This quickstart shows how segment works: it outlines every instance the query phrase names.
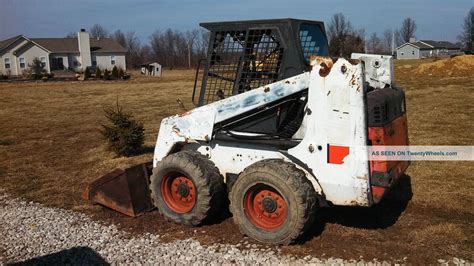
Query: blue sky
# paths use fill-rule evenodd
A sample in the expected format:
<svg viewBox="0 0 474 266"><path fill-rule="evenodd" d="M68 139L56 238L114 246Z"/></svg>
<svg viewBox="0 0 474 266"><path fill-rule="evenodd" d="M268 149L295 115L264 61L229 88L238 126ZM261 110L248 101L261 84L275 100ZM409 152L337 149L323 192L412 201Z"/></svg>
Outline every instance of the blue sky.
<svg viewBox="0 0 474 266"><path fill-rule="evenodd" d="M364 0L329 0L325 1L313 0L245 0L241 1L231 0L173 0L80 0L0 0L0 40L23 33L26 37L63 37L66 33L84 28L88 29L95 23L100 23L111 31L118 29L125 31L135 30L142 42L147 42L154 31L170 28L181 30L197 29L199 22L210 21L293 17L302 19L321 20L327 23L333 14L341 12L347 17L355 28L365 28L368 35L374 31L380 35L385 29L397 29L405 17L413 17L418 27L415 35L420 39L429 39L455 41L461 30L462 20L474 4L474 0Z"/></svg>

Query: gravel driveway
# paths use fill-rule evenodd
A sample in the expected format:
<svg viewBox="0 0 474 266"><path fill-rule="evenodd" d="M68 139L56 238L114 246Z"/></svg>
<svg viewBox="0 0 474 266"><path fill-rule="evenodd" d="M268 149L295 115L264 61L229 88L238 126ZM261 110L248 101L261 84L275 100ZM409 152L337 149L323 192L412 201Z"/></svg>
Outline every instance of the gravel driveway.
<svg viewBox="0 0 474 266"><path fill-rule="evenodd" d="M68 210L45 207L40 204L13 199L0 191L0 256L0 263L24 262L48 264L69 263L75 264L128 263L179 264L183 263L212 264L232 263L245 264L336 264L347 263L356 264L355 260L347 261L340 259L328 259L322 260L308 256L302 259L281 255L278 250L252 249L239 249L235 245L217 244L210 246L202 246L196 239L190 239L167 242L161 241L159 234L145 234L137 237L121 231L113 225L105 225L92 220L84 214ZM382 264L374 260L369 262L356 261L363 264Z"/></svg>
<svg viewBox="0 0 474 266"><path fill-rule="evenodd" d="M146 234L136 237L118 230L114 225L105 225L92 220L84 214L68 210L45 207L40 204L13 199L4 193L0 193L0 235L4 236L0 240L0 261L6 263L26 261L31 262L91 264L92 263L174 263L178 264L189 263L207 264L211 263L238 263L252 264L257 263L282 264L323 263L322 261L308 256L304 259L278 255L275 251L252 249L239 250L235 245L216 244L211 246L202 246L197 240L189 239L170 242L162 242L158 234ZM341 259L332 259L324 262L337 263L343 263Z"/></svg>

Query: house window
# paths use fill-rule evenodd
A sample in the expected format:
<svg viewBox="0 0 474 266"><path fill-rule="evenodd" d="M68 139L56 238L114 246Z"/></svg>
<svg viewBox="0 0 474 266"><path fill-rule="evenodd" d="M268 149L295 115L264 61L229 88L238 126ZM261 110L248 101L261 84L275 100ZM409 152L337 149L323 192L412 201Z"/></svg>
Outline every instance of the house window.
<svg viewBox="0 0 474 266"><path fill-rule="evenodd" d="M74 67L78 67L79 64L78 61L74 60L76 61L73 61L73 63Z"/></svg>
<svg viewBox="0 0 474 266"><path fill-rule="evenodd" d="M96 67L97 66L97 62L98 61L94 60L92 62L92 67Z"/></svg>
<svg viewBox="0 0 474 266"><path fill-rule="evenodd" d="M25 58L19 58L20 69L21 68L26 68L26 65Z"/></svg>
<svg viewBox="0 0 474 266"><path fill-rule="evenodd" d="M40 59L42 67L45 67L46 65L46 57L40 57Z"/></svg>
<svg viewBox="0 0 474 266"><path fill-rule="evenodd" d="M10 69L11 67L10 58L4 58L4 63L5 69Z"/></svg>
<svg viewBox="0 0 474 266"><path fill-rule="evenodd" d="M113 54L111 57L111 65L115 65L116 61L115 57Z"/></svg>
<svg viewBox="0 0 474 266"><path fill-rule="evenodd" d="M404 52L401 52L401 55L404 55Z"/></svg>
<svg viewBox="0 0 474 266"><path fill-rule="evenodd" d="M412 55L415 55L415 51L412 51Z"/></svg>

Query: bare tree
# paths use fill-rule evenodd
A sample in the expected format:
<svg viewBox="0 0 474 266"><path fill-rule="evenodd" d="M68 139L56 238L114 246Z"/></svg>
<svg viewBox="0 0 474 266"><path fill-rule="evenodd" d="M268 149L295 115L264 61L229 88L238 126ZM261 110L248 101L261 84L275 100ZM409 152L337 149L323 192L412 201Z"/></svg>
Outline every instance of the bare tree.
<svg viewBox="0 0 474 266"><path fill-rule="evenodd" d="M464 49L468 51L473 51L474 33L474 7L472 7L466 16L463 21L462 31L461 33L458 37L458 39L461 43Z"/></svg>
<svg viewBox="0 0 474 266"><path fill-rule="evenodd" d="M122 47L127 48L127 43L125 35L121 30L116 30L112 35L111 37L121 45Z"/></svg>
<svg viewBox="0 0 474 266"><path fill-rule="evenodd" d="M188 68L191 68L192 54L194 54L194 50L193 50L196 39L198 38L199 32L198 30L193 30L191 31L187 31L186 34L187 49L188 55Z"/></svg>
<svg viewBox="0 0 474 266"><path fill-rule="evenodd" d="M66 34L65 38L77 38L77 33L75 32L70 32Z"/></svg>
<svg viewBox="0 0 474 266"><path fill-rule="evenodd" d="M153 52L150 46L148 45L142 45L139 52L140 64L147 63L155 60L153 54Z"/></svg>
<svg viewBox="0 0 474 266"><path fill-rule="evenodd" d="M338 38L340 39L347 35L348 33L352 31L352 27L349 21L346 20L345 16L341 13L337 13L336 15L335 13L331 19L328 29L328 35L329 39Z"/></svg>
<svg viewBox="0 0 474 266"><path fill-rule="evenodd" d="M404 42L409 42L410 38L415 36L414 35L414 34L417 28L415 21L412 18L408 17L402 22L402 25L399 31L401 37Z"/></svg>
<svg viewBox="0 0 474 266"><path fill-rule="evenodd" d="M379 54L383 53L383 45L381 39L378 37L376 32L375 32L373 33L372 33L367 43L368 48L368 52L371 53L375 54Z"/></svg>
<svg viewBox="0 0 474 266"><path fill-rule="evenodd" d="M197 60L205 58L209 44L210 32L206 30L202 29L199 30L198 38L196 39L195 46Z"/></svg>
<svg viewBox="0 0 474 266"><path fill-rule="evenodd" d="M135 34L135 31L131 31L127 32L125 37L126 41L126 45L127 51L128 60L127 62L129 66L133 68L137 68L141 63L142 59L140 57L140 50L141 46L140 42L138 38Z"/></svg>
<svg viewBox="0 0 474 266"><path fill-rule="evenodd" d="M90 29L90 37L95 38L105 38L109 37L109 33L107 29L106 28L99 24L94 24Z"/></svg>
<svg viewBox="0 0 474 266"><path fill-rule="evenodd" d="M164 32L156 31L152 34L150 44L155 58L163 65L170 67L188 67L188 42L184 33L175 30L169 29Z"/></svg>
<svg viewBox="0 0 474 266"><path fill-rule="evenodd" d="M392 48L394 49L396 47L392 47L392 43L392 41L394 46L394 32L393 34L392 30L388 29L383 32L383 36L381 41L382 43L382 45L383 53L387 54L391 54L392 52Z"/></svg>
<svg viewBox="0 0 474 266"><path fill-rule="evenodd" d="M397 47L405 43L405 41L403 39L399 30L396 30L394 34L395 42L395 44Z"/></svg>
<svg viewBox="0 0 474 266"><path fill-rule="evenodd" d="M329 51L331 56L350 56L351 53L356 52L364 52L364 42L365 30L353 30L351 24L345 17L342 13L337 13L332 17L328 27L329 47Z"/></svg>

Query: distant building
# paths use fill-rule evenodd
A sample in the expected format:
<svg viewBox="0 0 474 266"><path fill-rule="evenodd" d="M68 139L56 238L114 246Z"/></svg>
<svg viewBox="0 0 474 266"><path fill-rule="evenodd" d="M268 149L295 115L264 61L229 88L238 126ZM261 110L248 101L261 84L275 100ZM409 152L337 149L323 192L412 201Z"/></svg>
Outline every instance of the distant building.
<svg viewBox="0 0 474 266"><path fill-rule="evenodd" d="M397 59L418 59L431 57L442 56L447 56L461 53L461 46L446 41L442 41L422 40L416 41L415 39L411 39L410 41L396 48L396 55Z"/></svg>
<svg viewBox="0 0 474 266"><path fill-rule="evenodd" d="M145 75L148 75L161 77L162 73L162 67L159 63L155 62L151 63L143 64L141 66L141 73Z"/></svg>
<svg viewBox="0 0 474 266"><path fill-rule="evenodd" d="M84 71L86 67L106 69L110 70L115 66L119 67L125 70L126 66L125 56L126 50L118 43L115 40L107 38L90 38L88 33L84 29L77 33L77 38L30 38L20 35L1 41L0 42L0 72L4 74L17 75L21 75L33 61L37 57L43 64L45 69L49 72L57 70L63 70Z"/></svg>

